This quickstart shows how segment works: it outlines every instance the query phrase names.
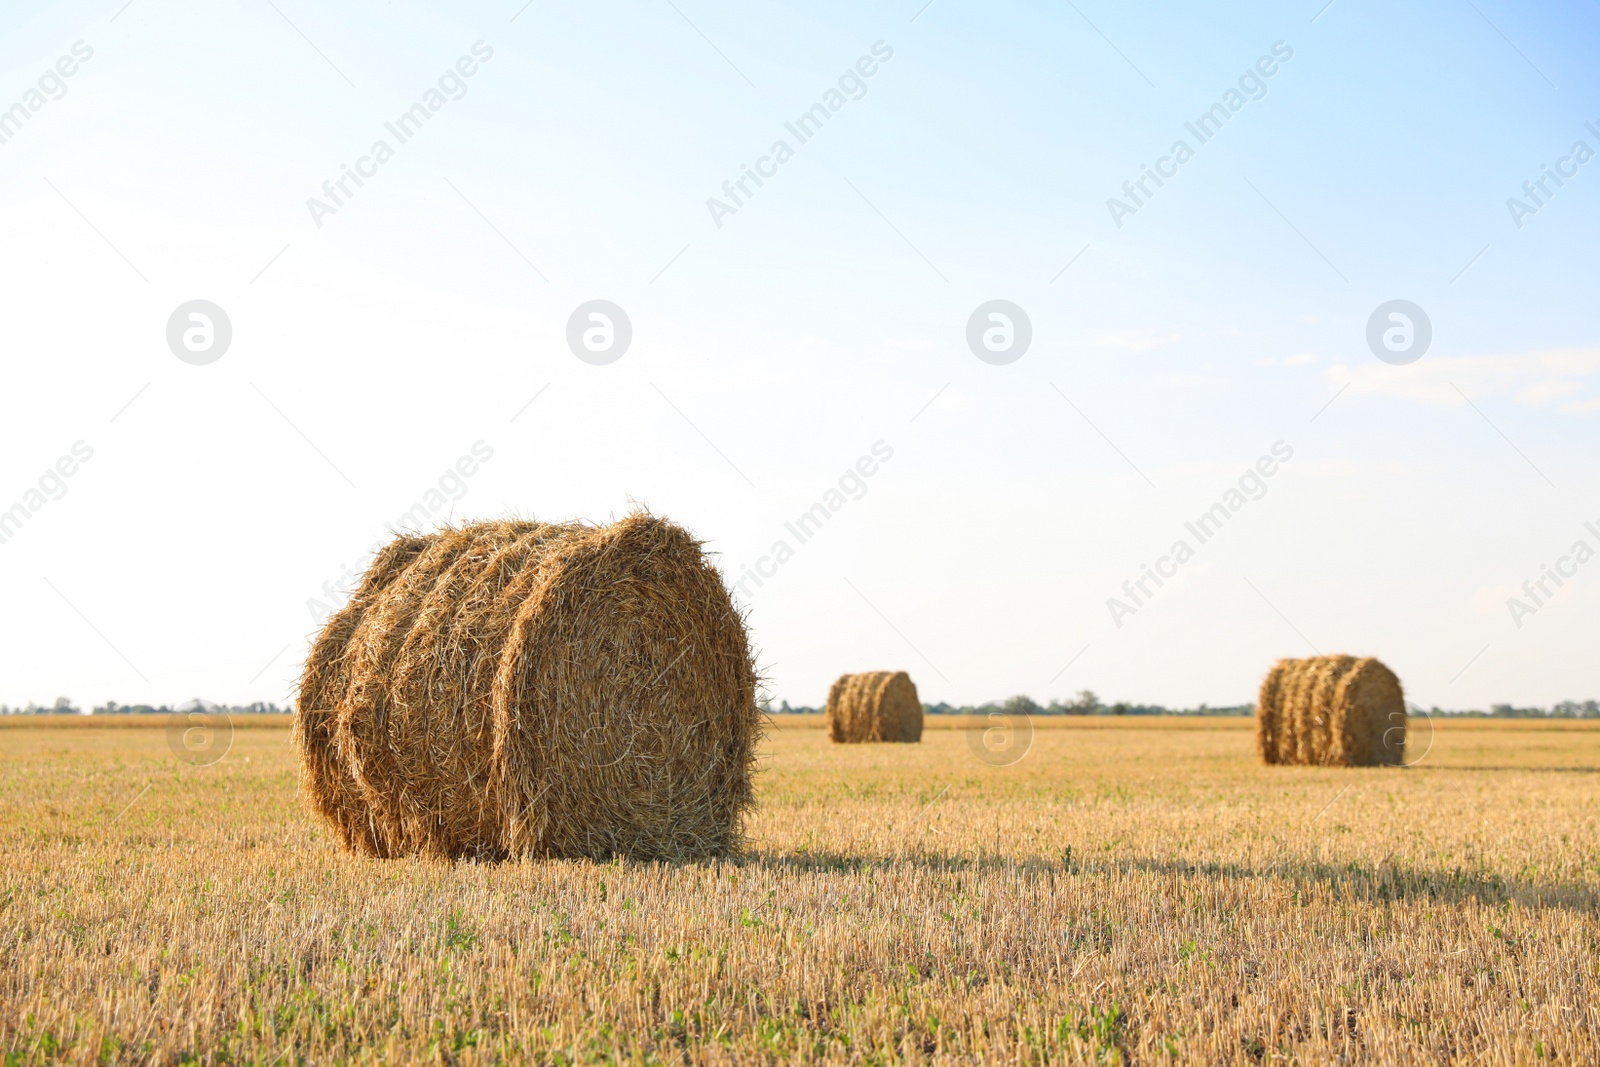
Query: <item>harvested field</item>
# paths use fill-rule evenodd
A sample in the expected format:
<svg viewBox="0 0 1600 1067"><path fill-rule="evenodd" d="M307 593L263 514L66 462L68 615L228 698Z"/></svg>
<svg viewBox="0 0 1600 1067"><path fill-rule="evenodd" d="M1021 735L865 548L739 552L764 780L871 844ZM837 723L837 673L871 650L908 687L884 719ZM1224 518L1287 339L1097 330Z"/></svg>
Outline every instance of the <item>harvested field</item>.
<svg viewBox="0 0 1600 1067"><path fill-rule="evenodd" d="M762 750L749 858L678 866L650 863L381 861L345 853L305 807L286 727L242 724L224 760L201 768L174 759L159 728L8 721L0 732L0 1046L9 1062L318 1062L367 1057L402 1062L994 1062L1359 1063L1600 1061L1600 812L1600 723L1445 722L1419 765L1405 769L1260 766L1250 720L1041 719L1024 760L999 769L973 759L959 721L930 716L921 745L831 745L819 717L779 719ZM1416 759L1431 730L1422 719L1410 731Z"/></svg>

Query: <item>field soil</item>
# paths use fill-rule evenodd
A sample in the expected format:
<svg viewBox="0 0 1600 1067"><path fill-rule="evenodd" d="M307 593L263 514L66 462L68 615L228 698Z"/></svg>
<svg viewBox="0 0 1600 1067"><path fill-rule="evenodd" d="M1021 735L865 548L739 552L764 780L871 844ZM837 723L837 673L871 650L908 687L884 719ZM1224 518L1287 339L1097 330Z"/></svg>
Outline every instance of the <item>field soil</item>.
<svg viewBox="0 0 1600 1067"><path fill-rule="evenodd" d="M768 728L748 856L715 864L384 862L342 855L305 805L285 720L241 720L225 757L208 767L180 761L157 723L6 722L0 730L0 1051L6 1063L622 1062L627 1063L895 1062L1600 1064L1600 723L1510 721L1414 722L1408 768L1326 769L1258 765L1250 719L1044 719L1018 762L996 767L978 756L1023 744L989 722L930 717L922 744L830 745L818 717L781 717Z"/></svg>

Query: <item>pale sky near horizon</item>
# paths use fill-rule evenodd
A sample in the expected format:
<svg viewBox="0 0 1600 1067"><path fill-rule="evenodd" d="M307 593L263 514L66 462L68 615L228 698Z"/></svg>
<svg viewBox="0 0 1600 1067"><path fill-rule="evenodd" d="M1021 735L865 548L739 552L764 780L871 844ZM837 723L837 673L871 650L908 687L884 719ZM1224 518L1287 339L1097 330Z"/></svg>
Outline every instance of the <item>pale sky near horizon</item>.
<svg viewBox="0 0 1600 1067"><path fill-rule="evenodd" d="M740 591L772 698L816 705L841 671L903 667L929 702L1071 695L1181 705L1246 703L1276 657L1342 651L1384 658L1418 705L1461 708L1599 698L1600 578L1600 524L1600 317L1597 313L1600 102L1593 59L1600 14L1572 3L1534 10L1495 0L1394 7L1359 0L1283 5L814 4L470 2L466 4L112 1L8 4L0 14L0 267L7 396L0 447L0 704L287 700L318 616L389 524L440 492L437 521L516 515L601 521L641 504L694 530L734 583L758 565L769 575ZM622 307L633 335L620 359L594 366L568 348L568 318L593 299ZM215 362L193 366L168 347L168 318L194 299L222 308L233 338ZM1391 365L1368 346L1369 318L1394 299L1422 309L1432 342L1414 363ZM1032 343L1009 364L981 361L968 344L969 317L995 299L1023 309ZM830 518L802 544L788 527L819 502ZM1188 527L1217 503L1229 517L1203 543ZM420 102L429 116L403 142L387 127ZM803 141L788 127L819 103L829 117ZM1216 104L1227 118L1202 141L1190 128Z"/></svg>

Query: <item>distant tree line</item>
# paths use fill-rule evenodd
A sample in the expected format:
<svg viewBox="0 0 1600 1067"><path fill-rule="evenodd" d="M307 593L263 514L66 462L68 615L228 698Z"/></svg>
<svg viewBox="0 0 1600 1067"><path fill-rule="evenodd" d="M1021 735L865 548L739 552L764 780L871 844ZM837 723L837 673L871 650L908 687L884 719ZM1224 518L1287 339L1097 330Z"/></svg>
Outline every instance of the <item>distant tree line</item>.
<svg viewBox="0 0 1600 1067"><path fill-rule="evenodd" d="M1254 704L1213 707L1203 704L1193 708L1179 708L1122 702L1105 705L1093 691L1083 690L1070 700L1053 699L1044 706L1024 694L975 706L955 706L943 702L923 705L926 715L985 715L993 713L1036 716L1066 715L1253 716ZM1448 710L1435 707L1425 714L1479 718L1537 718L1582 719L1600 718L1600 702L1590 701L1564 701L1547 708L1494 704L1487 710ZM791 706L785 699L775 706L767 699L760 706L770 714L821 714L823 707Z"/></svg>
<svg viewBox="0 0 1600 1067"><path fill-rule="evenodd" d="M956 706L943 702L923 705L925 715L985 715L993 713L1035 716L1070 715L1187 715L1210 716L1248 716L1253 714L1253 705L1214 707L1202 704L1195 708L1170 708L1159 705L1134 704L1121 702L1105 705L1093 691L1083 690L1070 700L1053 699L1045 706L1025 695L1017 695L1004 700L987 702L983 704ZM770 714L820 714L825 709L802 706L790 706L786 700L773 707L769 700L761 705Z"/></svg>
<svg viewBox="0 0 1600 1067"><path fill-rule="evenodd" d="M1252 704L1213 707L1203 704L1190 709L1122 702L1103 704L1094 692L1085 689L1069 700L1052 699L1046 706L1023 694L978 705L955 706L944 702L923 705L926 715L950 715L1025 714L1031 716L1073 715L1216 716L1250 716L1255 712ZM1508 704L1492 704L1488 710L1454 710L1431 708L1426 714L1468 718L1561 719L1600 719L1600 701L1563 701L1548 707L1519 707ZM239 715L293 714L293 705L280 706L270 701L228 706L193 701L177 706L125 705L112 701L93 707L89 715L169 715L177 711L201 710ZM84 715L84 710L65 697L60 697L51 705L30 704L16 707L0 704L0 715ZM763 711L773 715L821 714L823 707L791 706L786 699L775 706L765 697L760 702Z"/></svg>
<svg viewBox="0 0 1600 1067"><path fill-rule="evenodd" d="M1493 704L1488 712L1475 710L1465 711L1443 711L1433 708L1431 714L1457 715L1469 717L1589 719L1600 718L1600 702L1589 700L1584 702L1564 701L1547 708L1533 707L1520 708L1507 704Z"/></svg>
<svg viewBox="0 0 1600 1067"><path fill-rule="evenodd" d="M112 700L94 707L87 714L97 715L129 715L133 714L170 715L177 711L185 712L199 710L214 713L224 712L233 715L272 714L292 714L293 706L281 707L273 702L259 702L243 705L226 706L193 701L178 706L122 705ZM14 708L0 703L0 715L82 715L86 713L68 698L60 697L51 705L45 706L32 703Z"/></svg>

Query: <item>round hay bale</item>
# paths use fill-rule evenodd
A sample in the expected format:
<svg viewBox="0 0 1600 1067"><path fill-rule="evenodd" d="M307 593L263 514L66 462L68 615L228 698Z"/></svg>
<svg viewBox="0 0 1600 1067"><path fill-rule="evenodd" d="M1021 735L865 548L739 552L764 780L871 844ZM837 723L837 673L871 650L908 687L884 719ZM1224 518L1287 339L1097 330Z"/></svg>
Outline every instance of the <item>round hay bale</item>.
<svg viewBox="0 0 1600 1067"><path fill-rule="evenodd" d="M396 660L391 681L389 734L405 806L402 832L411 850L438 857L466 855L487 859L505 856L501 816L493 791L495 783L489 768L493 750L491 689L499 657L526 587L515 584L528 563L539 559L542 546L574 528L559 525L526 523L485 526L484 533L443 573L425 599Z"/></svg>
<svg viewBox="0 0 1600 1067"><path fill-rule="evenodd" d="M906 672L877 671L843 675L832 684L827 700L826 720L831 740L840 743L877 742L920 742L923 726L923 709L915 686Z"/></svg>
<svg viewBox="0 0 1600 1067"><path fill-rule="evenodd" d="M1263 762L1270 765L1279 763L1279 734L1281 730L1282 704L1281 688L1286 674L1286 661L1281 660L1270 669L1259 690L1256 712L1256 731L1258 752Z"/></svg>
<svg viewBox="0 0 1600 1067"><path fill-rule="evenodd" d="M1397 676L1384 663L1369 657L1358 661L1341 679L1334 703L1334 715L1330 729L1336 760L1344 765L1401 765L1404 761L1408 721L1402 686Z"/></svg>
<svg viewBox="0 0 1600 1067"><path fill-rule="evenodd" d="M346 756L352 776L367 807L369 821L383 856L407 855L417 851L407 832L404 780L398 764L403 756L390 738L392 669L427 594L462 553L471 547L475 534L464 528L445 530L374 599L349 641L350 683L346 696L339 706L335 728L338 745Z"/></svg>
<svg viewBox="0 0 1600 1067"><path fill-rule="evenodd" d="M1333 749L1330 728L1334 714L1338 683L1357 660L1347 655L1314 657L1306 675L1302 698L1294 705L1296 729L1297 762L1310 765L1329 764Z"/></svg>
<svg viewBox="0 0 1600 1067"><path fill-rule="evenodd" d="M383 617L371 620L356 670L364 672L340 713L340 736L350 743L355 780L372 809L374 823L394 854L452 854L436 846L434 830L441 819L474 825L483 821L483 804L453 805L440 796L452 791L443 783L486 773L488 745L479 760L463 759L463 746L470 754L470 729L460 713L465 701L460 680L467 665L451 654L450 637L462 602L486 561L535 527L535 523L482 523L445 536L431 554L425 554L388 593ZM493 847L475 842L457 844L454 854L491 855Z"/></svg>
<svg viewBox="0 0 1600 1067"><path fill-rule="evenodd" d="M578 531L552 541L514 618L493 684L494 758L508 847L518 854L676 859L726 855L742 849L742 814L754 804L750 776L762 725L755 699L756 676L744 626L719 575L686 530L644 514L608 526Z"/></svg>
<svg viewBox="0 0 1600 1067"><path fill-rule="evenodd" d="M440 533L389 581L356 623L323 635L326 643L344 642L349 677L333 728L371 823L376 855L495 858L531 856L686 860L731 854L742 846L742 820L753 802L750 778L761 727L748 636L720 577L689 533L667 521L638 513L612 525L482 523Z"/></svg>
<svg viewBox="0 0 1600 1067"><path fill-rule="evenodd" d="M1257 704L1257 744L1264 763L1273 764L1336 766L1397 765L1403 763L1406 731L1406 712L1402 688L1396 675L1375 658L1334 655L1279 660L1263 681Z"/></svg>
<svg viewBox="0 0 1600 1067"><path fill-rule="evenodd" d="M301 677L290 737L301 758L304 780L312 807L330 824L345 848L375 856L383 853L369 820L369 809L352 774L346 754L338 746L336 732L338 709L346 697L350 682L349 648L351 640L372 601L434 541L434 536L398 537L375 556L356 591L342 608L329 618L310 651Z"/></svg>

